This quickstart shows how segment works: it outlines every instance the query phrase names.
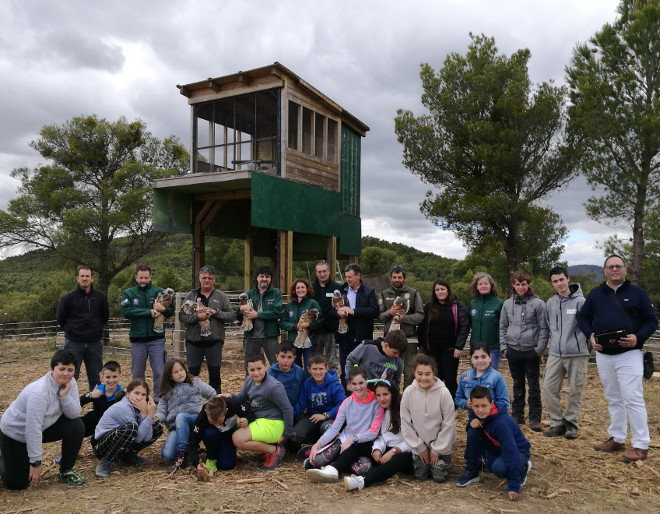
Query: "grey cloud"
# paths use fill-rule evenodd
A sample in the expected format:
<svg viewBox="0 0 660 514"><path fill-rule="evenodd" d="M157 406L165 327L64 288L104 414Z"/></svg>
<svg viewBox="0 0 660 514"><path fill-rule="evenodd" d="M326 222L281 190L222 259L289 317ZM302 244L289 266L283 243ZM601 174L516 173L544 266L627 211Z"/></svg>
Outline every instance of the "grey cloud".
<svg viewBox="0 0 660 514"><path fill-rule="evenodd" d="M449 51L465 52L469 31L495 36L501 52L510 53L520 47L531 48L530 74L535 82L552 78L562 84L563 71L575 42L586 39L605 22L613 20L617 0L548 1L533 4L520 0L501 3L472 0L442 3L432 0L409 3L369 0L357 3L346 0L329 3L255 0L251 3L200 1L183 5L173 0L118 1L105 3L72 0L64 2L10 0L0 4L0 72L4 76L5 93L0 99L0 209L10 196L8 173L13 167L35 165L39 156L27 146L45 124L60 123L76 115L94 113L112 120L122 116L144 119L152 133L161 138L175 133L188 146L190 113L186 100L174 86L279 61L371 127L363 143L362 212L364 233L417 246L427 250L459 257L466 252L452 234L440 232L418 210L428 187L402 166L402 148L396 140L393 119L399 107L421 114L419 64L426 61L438 70ZM575 183L548 200L561 214L570 230L589 233L589 243L570 241L566 255L588 255L589 247L601 259L593 241L610 232L585 217L583 203L590 193L584 183ZM131 75L134 49L148 57L144 68ZM384 204L397 209L383 210Z"/></svg>

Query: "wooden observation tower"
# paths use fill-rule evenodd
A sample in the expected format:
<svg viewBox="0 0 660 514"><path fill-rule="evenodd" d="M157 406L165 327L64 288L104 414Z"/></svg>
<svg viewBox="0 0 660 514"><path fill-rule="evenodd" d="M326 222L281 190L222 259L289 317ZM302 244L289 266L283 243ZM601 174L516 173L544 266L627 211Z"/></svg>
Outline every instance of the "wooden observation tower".
<svg viewBox="0 0 660 514"><path fill-rule="evenodd" d="M276 270L273 283L285 293L292 279L293 260L327 259L331 270L335 270L337 258L353 258L361 254L360 185L361 139L370 128L288 69L277 62L269 66L176 87L191 105L191 171L185 175L155 181L153 195L153 222L155 230L193 233L193 277L196 282L199 269L205 262L205 239L206 235L245 239L245 290L253 286L254 256L269 257Z"/></svg>

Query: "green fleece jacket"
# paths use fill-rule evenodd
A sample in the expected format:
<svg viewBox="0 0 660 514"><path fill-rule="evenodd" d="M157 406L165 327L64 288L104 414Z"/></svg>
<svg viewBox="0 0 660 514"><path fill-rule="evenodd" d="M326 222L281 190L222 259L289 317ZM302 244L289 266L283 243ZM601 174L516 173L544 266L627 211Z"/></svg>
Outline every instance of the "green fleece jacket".
<svg viewBox="0 0 660 514"><path fill-rule="evenodd" d="M162 333L157 333L153 331L154 320L151 316L151 312L155 300L159 293L163 292L162 288L154 286L151 282L144 287L137 286L124 290L122 294L121 309L123 316L130 320L130 328L129 337L131 340L136 339L157 339L165 337ZM174 312L174 302L161 314L166 318L171 317Z"/></svg>
<svg viewBox="0 0 660 514"><path fill-rule="evenodd" d="M280 289L270 287L264 291L262 309L258 314L258 319L264 321L264 337L275 337L279 336L279 319L282 314L282 295ZM260 293L256 287L246 291L248 298L252 300L254 308L256 311L260 298ZM237 313L237 321L242 322L243 318L243 314L239 309ZM253 330L244 333L245 337L252 337Z"/></svg>
<svg viewBox="0 0 660 514"><path fill-rule="evenodd" d="M323 322L319 304L314 300L306 297L299 303L295 300L286 304L280 323L281 330L287 331L288 340L294 342L297 336L297 325L303 313L313 308L319 310L319 316L317 321L310 323L309 331L312 344L316 344L317 340L316 336L313 332L317 331Z"/></svg>
<svg viewBox="0 0 660 514"><path fill-rule="evenodd" d="M500 350L499 330L500 324L500 315L504 301L500 298L491 294L486 294L472 300L469 305L469 313L471 320L471 334L470 339L471 343L480 342L487 343L490 348Z"/></svg>

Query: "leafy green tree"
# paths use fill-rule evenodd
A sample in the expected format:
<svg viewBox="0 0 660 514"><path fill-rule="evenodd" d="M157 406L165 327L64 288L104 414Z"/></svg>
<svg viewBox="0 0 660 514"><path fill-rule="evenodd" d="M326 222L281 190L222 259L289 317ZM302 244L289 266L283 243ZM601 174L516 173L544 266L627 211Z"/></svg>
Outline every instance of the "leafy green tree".
<svg viewBox="0 0 660 514"><path fill-rule="evenodd" d="M613 24L606 24L588 42L576 45L571 61L566 70L570 93L570 131L582 139L581 147L585 155L584 170L590 185L604 189L604 195L590 198L587 203L587 212L590 217L611 227L632 231L632 260L630 264L630 280L637 284L641 281L645 252L645 219L649 210L660 208L660 0L623 0L618 7L619 16Z"/></svg>
<svg viewBox="0 0 660 514"><path fill-rule="evenodd" d="M421 205L422 212L441 228L454 231L470 250L505 254L507 270L512 270L536 256L560 252L565 230L555 212L536 203L577 175L577 164L572 147L564 137L565 119L565 90L548 83L532 84L528 75L529 49L518 50L509 57L499 54L492 38L472 35L466 56L451 52L437 74L428 63L422 65L420 74L423 88L422 103L429 113L415 117L411 111L399 110L394 124L399 142L403 144L403 163L414 174L433 187Z"/></svg>
<svg viewBox="0 0 660 514"><path fill-rule="evenodd" d="M395 263L397 256L396 252L392 250L381 248L368 246L363 248L360 260L360 265L363 275L371 276L378 275L389 275L392 267Z"/></svg>
<svg viewBox="0 0 660 514"><path fill-rule="evenodd" d="M115 275L153 249L163 240L163 234L153 231L151 224L151 186L154 179L185 173L188 166L188 154L176 137L160 140L151 135L142 121L128 122L124 117L113 123L93 116L80 116L59 125L48 125L41 128L40 137L29 145L50 163L33 169L19 168L12 171L12 176L20 181L17 198L11 200L6 211L0 211L0 248L17 247L35 247L55 250L57 255L75 265L82 264L91 266L95 274L95 284L105 291Z"/></svg>

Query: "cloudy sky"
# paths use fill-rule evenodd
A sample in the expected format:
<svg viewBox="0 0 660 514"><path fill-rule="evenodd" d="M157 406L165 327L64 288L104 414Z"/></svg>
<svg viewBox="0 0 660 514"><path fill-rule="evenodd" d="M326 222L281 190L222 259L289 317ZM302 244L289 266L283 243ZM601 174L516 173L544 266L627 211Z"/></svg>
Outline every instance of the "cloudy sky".
<svg viewBox="0 0 660 514"><path fill-rule="evenodd" d="M424 61L439 69L448 52L466 52L470 32L495 37L499 50L507 54L524 47L531 49L530 76L535 83L551 79L560 84L564 82L564 69L577 42L586 40L605 23L614 21L618 0L415 0L408 2L387 0L331 1L141 0L88 1L6 0L0 3L0 74L4 78L0 106L0 209L16 194L17 182L8 176L13 168L39 165L39 155L28 146L44 124L62 123L74 116L93 113L114 121L120 116L144 120L153 134L162 138L175 133L189 146L190 110L175 86L280 62L370 126L363 148L362 175L362 211L363 233L450 257L463 258L466 251L452 233L438 230L418 212L427 187L402 166L402 147L396 142L393 119L399 107L421 114L419 66ZM570 232L564 257L570 264L600 263L603 251L597 247L611 230L586 218L583 205L591 190L579 180L547 201L560 213Z"/></svg>

